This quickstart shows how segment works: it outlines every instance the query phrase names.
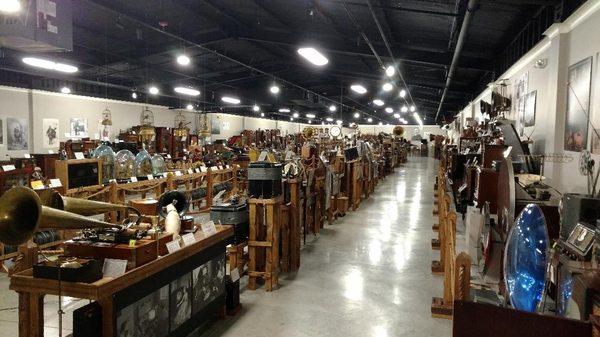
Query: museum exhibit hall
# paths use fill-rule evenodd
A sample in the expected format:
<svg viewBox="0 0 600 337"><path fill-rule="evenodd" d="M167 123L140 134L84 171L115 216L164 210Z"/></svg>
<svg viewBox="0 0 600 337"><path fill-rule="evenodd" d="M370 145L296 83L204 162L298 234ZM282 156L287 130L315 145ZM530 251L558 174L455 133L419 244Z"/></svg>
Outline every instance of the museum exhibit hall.
<svg viewBox="0 0 600 337"><path fill-rule="evenodd" d="M0 0L0 337L396 337L600 337L600 0Z"/></svg>

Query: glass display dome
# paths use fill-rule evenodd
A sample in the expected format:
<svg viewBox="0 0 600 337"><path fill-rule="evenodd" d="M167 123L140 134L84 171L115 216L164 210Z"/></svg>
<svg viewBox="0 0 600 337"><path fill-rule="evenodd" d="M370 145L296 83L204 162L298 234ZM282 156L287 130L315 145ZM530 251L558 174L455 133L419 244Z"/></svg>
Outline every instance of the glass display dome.
<svg viewBox="0 0 600 337"><path fill-rule="evenodd" d="M146 176L153 173L153 169L151 156L149 154L146 150L142 150L135 156L134 176L139 177Z"/></svg>
<svg viewBox="0 0 600 337"><path fill-rule="evenodd" d="M511 304L517 309L531 312L535 312L544 294L546 284L547 254L549 240L544 216L540 207L534 204L528 204L522 211L516 220L507 238L504 255L504 271L506 287Z"/></svg>
<svg viewBox="0 0 600 337"><path fill-rule="evenodd" d="M93 153L93 157L102 159L102 179L103 183L108 183L110 179L115 179L115 154L111 147L104 143L96 148Z"/></svg>
<svg viewBox="0 0 600 337"><path fill-rule="evenodd" d="M151 159L152 165L152 172L155 176L156 175L160 174L166 171L166 166L164 158L160 155L159 154L155 154Z"/></svg>
<svg viewBox="0 0 600 337"><path fill-rule="evenodd" d="M135 157L131 151L124 149L117 152L115 158L115 175L116 179L121 180L119 181L127 180L133 176L134 172Z"/></svg>

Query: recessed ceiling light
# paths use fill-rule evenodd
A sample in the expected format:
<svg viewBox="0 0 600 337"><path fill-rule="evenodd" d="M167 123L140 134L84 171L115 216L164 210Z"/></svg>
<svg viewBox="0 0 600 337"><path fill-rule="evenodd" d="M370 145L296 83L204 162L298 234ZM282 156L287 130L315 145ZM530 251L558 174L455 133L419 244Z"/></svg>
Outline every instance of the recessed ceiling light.
<svg viewBox="0 0 600 337"><path fill-rule="evenodd" d="M410 111L413 112L415 112L416 111L416 107L413 105L410 106Z"/></svg>
<svg viewBox="0 0 600 337"><path fill-rule="evenodd" d="M390 77L394 76L395 72L395 67L393 65L389 65L386 69L385 71L387 76Z"/></svg>
<svg viewBox="0 0 600 337"><path fill-rule="evenodd" d="M385 103L380 99L376 99L372 101L374 102L373 103L378 106L383 106Z"/></svg>
<svg viewBox="0 0 600 337"><path fill-rule="evenodd" d="M380 126L384 124L380 121L378 125L380 125Z"/></svg>
<svg viewBox="0 0 600 337"><path fill-rule="evenodd" d="M403 120L402 122L403 124L407 124L409 123L405 120Z"/></svg>
<svg viewBox="0 0 600 337"><path fill-rule="evenodd" d="M282 113L289 113L291 110L288 108L280 108L278 111Z"/></svg>
<svg viewBox="0 0 600 337"><path fill-rule="evenodd" d="M408 107L405 105L401 107L401 112L405 113L408 112Z"/></svg>
<svg viewBox="0 0 600 337"><path fill-rule="evenodd" d="M262 114L261 112L261 117L264 117L265 115L264 111Z"/></svg>
<svg viewBox="0 0 600 337"><path fill-rule="evenodd" d="M132 98L135 99L139 98L138 97L137 93L135 92L132 93Z"/></svg>
<svg viewBox="0 0 600 337"><path fill-rule="evenodd" d="M71 93L71 89L70 88L65 86L66 87L62 87L61 89L61 93L65 94L69 94Z"/></svg>
<svg viewBox="0 0 600 337"><path fill-rule="evenodd" d="M277 94L281 91L280 90L279 86L275 85L272 85L269 89L272 94Z"/></svg>
<svg viewBox="0 0 600 337"><path fill-rule="evenodd" d="M197 90L192 88L186 87L176 87L175 86L174 91L180 94L192 96L198 96L200 95L200 91Z"/></svg>
<svg viewBox="0 0 600 337"><path fill-rule="evenodd" d="M388 92L392 90L393 89L393 85L391 83L387 82L388 83L383 84L382 89L386 92Z"/></svg>
<svg viewBox="0 0 600 337"><path fill-rule="evenodd" d="M157 95L159 93L159 89L157 87L153 86L149 88L149 93L153 95Z"/></svg>
<svg viewBox="0 0 600 337"><path fill-rule="evenodd" d="M354 118L359 118L360 116L361 115L357 112L354 113Z"/></svg>
<svg viewBox="0 0 600 337"><path fill-rule="evenodd" d="M4 0L0 2L0 12L7 13L15 13L19 11L20 11L21 7L20 1L18 0Z"/></svg>
<svg viewBox="0 0 600 337"><path fill-rule="evenodd" d="M183 54L177 57L177 63L184 66L189 65L191 61L189 57L187 55Z"/></svg>
<svg viewBox="0 0 600 337"><path fill-rule="evenodd" d="M372 122L372 118L368 118L367 120L370 124Z"/></svg>
<svg viewBox="0 0 600 337"><path fill-rule="evenodd" d="M400 90L399 95L402 99L403 98L406 96L406 91L407 90L404 89Z"/></svg>
<svg viewBox="0 0 600 337"><path fill-rule="evenodd" d="M392 116L395 118L400 118L401 117L400 114L396 113Z"/></svg>
<svg viewBox="0 0 600 337"><path fill-rule="evenodd" d="M308 120L308 123L311 124L312 124L312 120Z"/></svg>
<svg viewBox="0 0 600 337"><path fill-rule="evenodd" d="M336 123L338 125L342 125L343 123L343 121L341 120L337 120Z"/></svg>
<svg viewBox="0 0 600 337"><path fill-rule="evenodd" d="M32 66L49 70L52 70L67 73L74 73L78 71L78 69L76 66L60 63L55 62L50 60L32 57L26 57L21 60L26 64Z"/></svg>
<svg viewBox="0 0 600 337"><path fill-rule="evenodd" d="M392 113L393 112L393 108L389 107L385 108L385 111L388 113Z"/></svg>
<svg viewBox="0 0 600 337"><path fill-rule="evenodd" d="M328 122L333 122L333 118L327 117L326 120Z"/></svg>
<svg viewBox="0 0 600 337"><path fill-rule="evenodd" d="M317 66L323 66L327 64L329 62L327 58L320 52L314 48L310 47L305 47L307 48L300 48L297 50L298 54L299 54L313 64Z"/></svg>
<svg viewBox="0 0 600 337"><path fill-rule="evenodd" d="M296 111L293 115L294 118L298 118L299 116L299 115Z"/></svg>
<svg viewBox="0 0 600 337"><path fill-rule="evenodd" d="M290 121L294 121L294 118L292 117L290 117Z"/></svg>
<svg viewBox="0 0 600 337"><path fill-rule="evenodd" d="M194 108L192 104L188 104L186 107L187 110L193 110Z"/></svg>
<svg viewBox="0 0 600 337"><path fill-rule="evenodd" d="M256 112L260 111L260 107L256 104L255 104L252 109L255 113Z"/></svg>
<svg viewBox="0 0 600 337"><path fill-rule="evenodd" d="M367 91L367 89L363 86L359 84L354 84L356 85L351 85L351 90L357 93L361 94L365 94Z"/></svg>
<svg viewBox="0 0 600 337"><path fill-rule="evenodd" d="M329 106L329 111L331 112L335 112L337 110L337 106L332 104L332 105Z"/></svg>
<svg viewBox="0 0 600 337"><path fill-rule="evenodd" d="M311 113L307 113L305 116L310 119L312 119L316 117L316 115Z"/></svg>
<svg viewBox="0 0 600 337"><path fill-rule="evenodd" d="M238 104L240 103L240 99L234 97L224 96L221 99L223 102L233 104Z"/></svg>

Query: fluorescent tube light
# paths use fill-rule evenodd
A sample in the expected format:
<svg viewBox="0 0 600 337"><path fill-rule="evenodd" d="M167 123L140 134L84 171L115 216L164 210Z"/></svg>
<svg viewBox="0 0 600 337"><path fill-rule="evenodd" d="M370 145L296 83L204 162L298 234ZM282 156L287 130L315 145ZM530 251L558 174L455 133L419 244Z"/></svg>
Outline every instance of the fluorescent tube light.
<svg viewBox="0 0 600 337"><path fill-rule="evenodd" d="M239 104L241 102L240 99L234 97L224 96L221 99L223 102L233 104Z"/></svg>
<svg viewBox="0 0 600 337"><path fill-rule="evenodd" d="M329 62L327 58L320 52L314 48L310 47L305 47L307 48L300 48L297 50L298 54L299 54L306 59L311 63L317 66L323 66L327 64Z"/></svg>
<svg viewBox="0 0 600 337"><path fill-rule="evenodd" d="M361 94L365 94L367 91L367 89L363 86L359 84L354 84L356 85L351 85L351 90L357 93Z"/></svg>
<svg viewBox="0 0 600 337"><path fill-rule="evenodd" d="M200 91L197 90L192 88L184 87L176 87L175 86L174 91L180 94L192 96L198 96L200 95Z"/></svg>

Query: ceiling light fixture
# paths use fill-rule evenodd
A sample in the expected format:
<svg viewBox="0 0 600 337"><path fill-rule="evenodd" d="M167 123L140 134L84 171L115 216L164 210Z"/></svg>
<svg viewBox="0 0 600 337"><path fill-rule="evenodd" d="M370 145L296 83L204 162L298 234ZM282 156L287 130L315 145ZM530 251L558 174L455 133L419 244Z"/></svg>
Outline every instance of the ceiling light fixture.
<svg viewBox="0 0 600 337"><path fill-rule="evenodd" d="M388 113L392 113L393 112L393 108L389 107L385 108L385 111Z"/></svg>
<svg viewBox="0 0 600 337"><path fill-rule="evenodd" d="M394 75L396 71L395 72L395 67L393 65L389 65L386 69L385 71L387 76L390 77L394 76Z"/></svg>
<svg viewBox="0 0 600 337"><path fill-rule="evenodd" d="M288 108L280 108L278 111L282 113L289 113L291 110Z"/></svg>
<svg viewBox="0 0 600 337"><path fill-rule="evenodd" d="M159 89L157 87L153 86L149 88L149 93L153 95L155 95L159 94Z"/></svg>
<svg viewBox="0 0 600 337"><path fill-rule="evenodd" d="M328 122L333 122L333 118L327 117L326 120Z"/></svg>
<svg viewBox="0 0 600 337"><path fill-rule="evenodd" d="M261 113L261 117L265 117L265 113L263 113L265 112Z"/></svg>
<svg viewBox="0 0 600 337"><path fill-rule="evenodd" d="M343 121L341 120L337 120L336 123L337 125L341 126L343 123Z"/></svg>
<svg viewBox="0 0 600 337"><path fill-rule="evenodd" d="M326 65L329 61L323 54L314 48L312 47L307 47L303 48L300 48L297 50L298 54L299 54L306 59L311 63L317 66L322 66Z"/></svg>
<svg viewBox="0 0 600 337"><path fill-rule="evenodd" d="M351 90L357 93L361 94L365 94L367 91L367 89L363 86L359 84L354 84L356 85L351 85Z"/></svg>
<svg viewBox="0 0 600 337"><path fill-rule="evenodd" d="M15 13L19 11L20 11L21 7L20 1L18 0L4 0L0 2L0 12L7 13Z"/></svg>
<svg viewBox="0 0 600 337"><path fill-rule="evenodd" d="M423 123L419 115L417 115L419 114L415 112L413 115L413 116L419 125L422 126L423 124Z"/></svg>
<svg viewBox="0 0 600 337"><path fill-rule="evenodd" d="M332 104L332 105L329 106L329 110L330 112L334 112L338 109L337 108L336 106Z"/></svg>
<svg viewBox="0 0 600 337"><path fill-rule="evenodd" d="M380 99L376 99L372 101L374 102L373 103L378 106L383 106L385 104L384 101L383 101Z"/></svg>
<svg viewBox="0 0 600 337"><path fill-rule="evenodd" d="M356 112L355 111L354 116L355 119L360 118L360 113Z"/></svg>
<svg viewBox="0 0 600 337"><path fill-rule="evenodd" d="M295 112L294 114L293 112L293 117L296 118L300 117L299 116L299 113Z"/></svg>
<svg viewBox="0 0 600 337"><path fill-rule="evenodd" d="M186 87L176 87L175 86L174 91L180 94L192 96L198 96L200 95L200 91L197 90L192 88Z"/></svg>
<svg viewBox="0 0 600 337"><path fill-rule="evenodd" d="M189 65L191 61L189 57L187 55L183 54L181 55L179 55L176 60L178 64L185 66Z"/></svg>
<svg viewBox="0 0 600 337"><path fill-rule="evenodd" d="M260 108L256 103L252 108L253 111L256 112L260 111Z"/></svg>
<svg viewBox="0 0 600 337"><path fill-rule="evenodd" d="M290 117L290 121L294 121L294 118L292 117Z"/></svg>
<svg viewBox="0 0 600 337"><path fill-rule="evenodd" d="M137 99L138 97L137 93L135 92L133 92L131 96L132 96L133 99Z"/></svg>
<svg viewBox="0 0 600 337"><path fill-rule="evenodd" d="M312 119L316 117L316 115L311 113L307 113L305 116L310 119Z"/></svg>
<svg viewBox="0 0 600 337"><path fill-rule="evenodd" d="M312 124L312 120L308 120L308 123L311 124Z"/></svg>
<svg viewBox="0 0 600 337"><path fill-rule="evenodd" d="M188 104L186 107L187 110L193 110L194 108L192 104Z"/></svg>
<svg viewBox="0 0 600 337"><path fill-rule="evenodd" d="M407 90L404 89L400 90L399 95L402 99L403 98L406 96L406 91Z"/></svg>
<svg viewBox="0 0 600 337"><path fill-rule="evenodd" d="M368 118L367 121L370 123L373 121L372 118Z"/></svg>
<svg viewBox="0 0 600 337"><path fill-rule="evenodd" d="M224 96L221 99L223 102L231 104L239 104L241 102L240 99L234 97Z"/></svg>
<svg viewBox="0 0 600 337"><path fill-rule="evenodd" d="M61 91L61 93L65 94L69 94L71 93L71 89L70 88L65 86L66 87L62 87L60 91Z"/></svg>
<svg viewBox="0 0 600 337"><path fill-rule="evenodd" d="M400 118L400 114L396 113L392 116L395 118Z"/></svg>
<svg viewBox="0 0 600 337"><path fill-rule="evenodd" d="M388 83L383 84L382 89L386 92L388 92L392 90L393 89L393 85L391 83L387 82Z"/></svg>
<svg viewBox="0 0 600 337"><path fill-rule="evenodd" d="M272 85L269 89L272 94L277 94L281 91L280 90L279 86L275 85Z"/></svg>
<svg viewBox="0 0 600 337"><path fill-rule="evenodd" d="M74 73L78 71L78 69L76 66L60 63L55 62L50 60L32 57L26 57L22 59L22 62L28 65L49 70L52 70L67 73Z"/></svg>
<svg viewBox="0 0 600 337"><path fill-rule="evenodd" d="M410 111L413 112L415 112L416 111L416 107L413 105L410 106Z"/></svg>
<svg viewBox="0 0 600 337"><path fill-rule="evenodd" d="M382 126L384 124L380 121L378 125Z"/></svg>
<svg viewBox="0 0 600 337"><path fill-rule="evenodd" d="M405 105L401 107L401 112L405 113L408 112L408 107Z"/></svg>

